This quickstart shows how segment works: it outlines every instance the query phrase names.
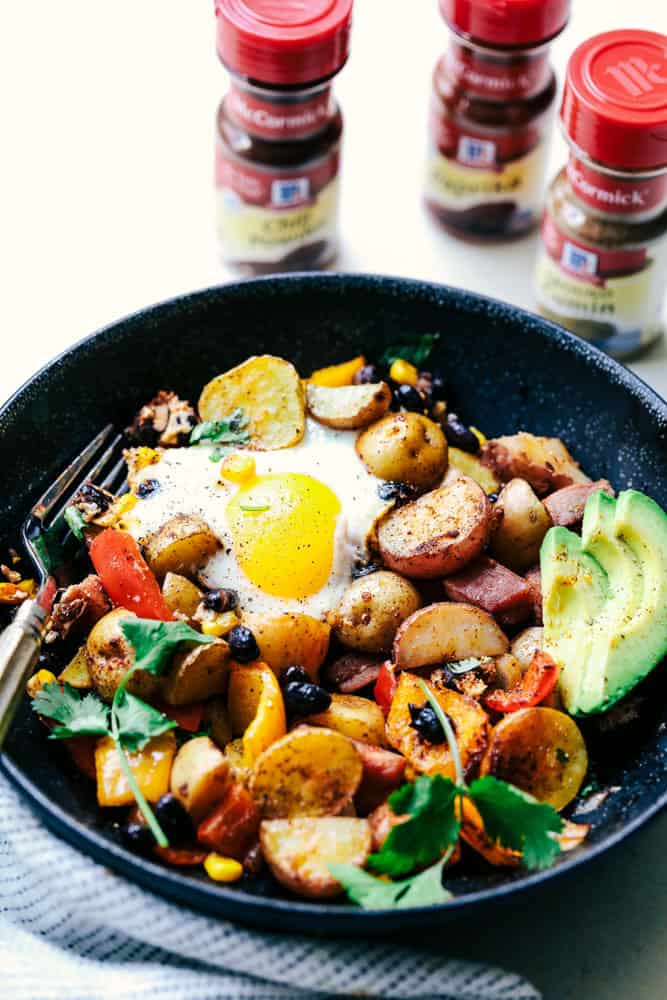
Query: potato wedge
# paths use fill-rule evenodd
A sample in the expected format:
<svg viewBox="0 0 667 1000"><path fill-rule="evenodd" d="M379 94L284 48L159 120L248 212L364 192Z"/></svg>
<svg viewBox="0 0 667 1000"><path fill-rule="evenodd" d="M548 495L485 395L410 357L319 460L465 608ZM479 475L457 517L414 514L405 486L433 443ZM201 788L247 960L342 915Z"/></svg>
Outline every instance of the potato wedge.
<svg viewBox="0 0 667 1000"><path fill-rule="evenodd" d="M391 403L391 391L386 382L381 382L331 388L308 383L306 390L307 407L311 416L324 425L336 429L357 429L365 427L384 416Z"/></svg>
<svg viewBox="0 0 667 1000"><path fill-rule="evenodd" d="M377 535L379 551L387 567L411 578L430 578L444 576L458 571L480 554L486 544L491 526L491 507L481 487L471 479L463 477L448 485L441 487L391 512L380 522Z"/></svg>
<svg viewBox="0 0 667 1000"><path fill-rule="evenodd" d="M220 547L220 541L203 519L191 515L177 514L168 521L156 532L148 537L144 543L146 561L159 581L162 581L169 572L181 575L194 574Z"/></svg>
<svg viewBox="0 0 667 1000"><path fill-rule="evenodd" d="M162 586L162 593L168 608L172 611L191 619L194 615L200 602L204 595L202 590L184 576L170 571L166 573Z"/></svg>
<svg viewBox="0 0 667 1000"><path fill-rule="evenodd" d="M261 660L269 665L278 677L291 665L300 665L306 670L313 680L317 681L319 669L325 658L329 647L330 626L308 615L297 613L268 616L257 613L243 612L242 622L253 632L259 646Z"/></svg>
<svg viewBox="0 0 667 1000"><path fill-rule="evenodd" d="M408 761L417 772L427 774L441 774L455 780L455 769L452 755L446 740L441 744L432 744L423 738L411 724L410 704L421 706L427 702L418 678L411 673L402 673L387 719L386 730L389 744L405 756ZM475 774L484 755L488 744L488 716L476 700L446 688L439 688L427 681L426 682L454 726L465 777Z"/></svg>
<svg viewBox="0 0 667 1000"><path fill-rule="evenodd" d="M564 713L551 708L537 707L524 709L508 714L493 729L487 752L482 763L481 774L489 774L509 782L558 810L562 809L578 794L588 767L588 756L583 736L573 719Z"/></svg>
<svg viewBox="0 0 667 1000"><path fill-rule="evenodd" d="M79 690L88 690L93 686L86 644L84 643L78 650L75 655L58 677L58 681L62 684L66 683Z"/></svg>
<svg viewBox="0 0 667 1000"><path fill-rule="evenodd" d="M544 631L542 627L534 626L525 629L515 636L511 645L511 653L519 663L523 673L527 670L531 663L535 653L543 648L543 637Z"/></svg>
<svg viewBox="0 0 667 1000"><path fill-rule="evenodd" d="M490 543L490 550L494 557L506 566L518 573L522 573L538 561L541 544L552 522L544 506L526 480L516 478L509 481L502 489L493 510L493 525Z"/></svg>
<svg viewBox="0 0 667 1000"><path fill-rule="evenodd" d="M511 653L506 653L494 659L494 663L496 671L496 681L494 686L504 690L508 690L518 684L525 670L515 656Z"/></svg>
<svg viewBox="0 0 667 1000"><path fill-rule="evenodd" d="M421 606L421 598L415 587L401 576L390 571L380 570L353 581L344 592L335 610L329 618L337 638L347 647L365 652L376 653L389 652L399 625Z"/></svg>
<svg viewBox="0 0 667 1000"><path fill-rule="evenodd" d="M251 790L264 818L293 818L301 816L335 815L348 805L359 786L362 776L362 764L358 753L349 739L331 730L309 726L300 726L270 746L257 760L251 782Z"/></svg>
<svg viewBox="0 0 667 1000"><path fill-rule="evenodd" d="M487 442L482 449L482 463L488 467L502 480L506 482L514 478L525 479L539 496L576 483L591 483L590 478L585 475L560 438L539 437L523 431L514 435L504 436Z"/></svg>
<svg viewBox="0 0 667 1000"><path fill-rule="evenodd" d="M421 609L404 622L396 636L393 648L393 662L398 669L412 669L475 657L498 656L508 651L510 642L490 614L474 606L461 603L442 602Z"/></svg>
<svg viewBox="0 0 667 1000"><path fill-rule="evenodd" d="M222 753L208 736L191 738L181 746L174 759L170 779L170 791L183 805L195 823L199 822L221 801L231 779L229 763Z"/></svg>
<svg viewBox="0 0 667 1000"><path fill-rule="evenodd" d="M132 612L122 608L116 608L98 621L89 634L86 646L89 672L93 685L100 697L107 701L111 701L119 684L134 662L134 651L121 630L121 621L136 617ZM149 698L156 692L158 685L158 678L142 670L134 674L128 682L127 689L130 693L142 698Z"/></svg>
<svg viewBox="0 0 667 1000"><path fill-rule="evenodd" d="M169 780L172 763L176 750L176 741L173 730L152 739L143 750L127 754L131 770L141 791L149 802L155 802L169 790ZM97 782L97 797L99 805L112 807L135 804L135 799L120 762L120 758L115 744L111 737L104 737L97 741L95 749L95 763Z"/></svg>
<svg viewBox="0 0 667 1000"><path fill-rule="evenodd" d="M331 874L329 865L341 863L363 866L371 849L371 831L369 822L364 819L342 817L308 818L264 820L260 827L260 841L265 858L276 879L297 895L313 899L330 898L342 893L342 887Z"/></svg>
<svg viewBox="0 0 667 1000"><path fill-rule="evenodd" d="M276 675L267 664L259 662L246 665L233 663L230 674L228 701L230 721L233 736L242 736L245 757L250 764L254 763L266 748L286 734L286 717L282 693Z"/></svg>
<svg viewBox="0 0 667 1000"><path fill-rule="evenodd" d="M169 672L161 679L161 694L165 701L172 705L183 705L205 700L210 697L224 692L227 685L229 661L229 647L223 639L216 639L212 644L190 647L186 645L174 655Z"/></svg>
<svg viewBox="0 0 667 1000"><path fill-rule="evenodd" d="M322 726L341 733L345 736L363 743L381 747L386 745L385 728L385 719L381 709L374 701L354 695L332 694L330 707L325 711L308 717L306 721L309 725Z"/></svg>
<svg viewBox="0 0 667 1000"><path fill-rule="evenodd" d="M477 456L451 446L448 450L448 466L443 485L448 484L461 476L465 476L474 480L481 486L485 493L490 494L496 493L500 490L501 482L489 467L484 465Z"/></svg>
<svg viewBox="0 0 667 1000"><path fill-rule="evenodd" d="M369 472L381 479L406 482L425 488L434 486L443 477L447 464L447 443L442 430L438 424L423 415L410 412L401 412L388 414L359 434L356 444L357 453Z"/></svg>
<svg viewBox="0 0 667 1000"><path fill-rule="evenodd" d="M202 421L214 421L228 417L236 409L242 409L247 417L251 448L258 450L282 449L297 444L303 437L305 426L305 392L300 377L292 364L281 358L269 355L251 357L239 365L216 377L204 387L198 405Z"/></svg>
<svg viewBox="0 0 667 1000"><path fill-rule="evenodd" d="M233 781L245 787L249 787L252 776L252 765L246 758L242 739L234 739L226 744L224 750L224 756L228 760L231 774Z"/></svg>
<svg viewBox="0 0 667 1000"><path fill-rule="evenodd" d="M226 703L224 697L213 697L207 701L204 710L204 724L208 726L210 731L211 737L216 745L221 748L225 748L232 739L232 730Z"/></svg>

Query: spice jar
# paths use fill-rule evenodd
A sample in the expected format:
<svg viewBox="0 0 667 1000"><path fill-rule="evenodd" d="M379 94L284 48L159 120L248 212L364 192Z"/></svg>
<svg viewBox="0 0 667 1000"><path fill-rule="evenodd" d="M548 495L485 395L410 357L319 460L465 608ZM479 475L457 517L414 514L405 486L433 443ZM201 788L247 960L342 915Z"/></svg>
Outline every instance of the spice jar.
<svg viewBox="0 0 667 1000"><path fill-rule="evenodd" d="M656 339L663 331L662 309L667 279L667 36L647 31L625 30L600 34L582 44L570 57L560 118L570 149L569 161L553 182L548 193L542 231L542 246L536 269L536 292L541 313L618 357L633 355Z"/></svg>
<svg viewBox="0 0 667 1000"><path fill-rule="evenodd" d="M543 186L557 80L549 63L549 42L564 28L571 0L442 0L439 7L452 32L449 48L435 68L430 119L430 147L427 171L426 204L440 224L454 235L477 241L502 240L522 235L536 225L541 213Z"/></svg>
<svg viewBox="0 0 667 1000"><path fill-rule="evenodd" d="M250 274L323 267L334 258L337 248L338 181L342 117L331 90L331 81L348 57L352 0L216 0L218 55L232 76L230 88L219 108L217 120L216 177L219 240L224 260Z"/></svg>

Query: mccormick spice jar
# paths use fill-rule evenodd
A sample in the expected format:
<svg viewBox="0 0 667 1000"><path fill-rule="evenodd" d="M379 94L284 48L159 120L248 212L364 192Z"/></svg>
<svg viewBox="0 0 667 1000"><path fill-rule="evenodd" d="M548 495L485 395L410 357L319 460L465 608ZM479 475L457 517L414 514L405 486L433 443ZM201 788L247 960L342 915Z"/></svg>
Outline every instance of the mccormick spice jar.
<svg viewBox="0 0 667 1000"><path fill-rule="evenodd" d="M667 280L667 37L653 32L628 30L600 34L575 49L568 67L560 119L571 151L567 165L558 175L549 189L542 231L542 247L536 270L536 291L541 312L618 357L628 357L656 339L663 331L662 310Z"/></svg>
<svg viewBox="0 0 667 1000"><path fill-rule="evenodd" d="M217 119L216 180L219 236L224 260L251 274L321 267L332 260L337 250L338 181L342 117L331 90L331 81L348 57L352 0L216 0L218 54L232 77L229 91L220 106Z"/></svg>
<svg viewBox="0 0 667 1000"><path fill-rule="evenodd" d="M556 80L548 59L549 42L563 29L568 19L570 0L440 0L440 10L453 33L448 50L435 68L430 121L430 144L425 201L438 221L455 236L480 240L502 240L522 235L536 224L541 214L543 186L556 85Z"/></svg>

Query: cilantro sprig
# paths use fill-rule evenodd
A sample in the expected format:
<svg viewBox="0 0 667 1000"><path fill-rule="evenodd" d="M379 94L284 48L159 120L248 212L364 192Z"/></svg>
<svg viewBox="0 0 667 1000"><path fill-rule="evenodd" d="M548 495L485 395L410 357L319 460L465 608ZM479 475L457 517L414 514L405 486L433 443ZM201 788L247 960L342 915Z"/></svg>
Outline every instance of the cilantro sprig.
<svg viewBox="0 0 667 1000"><path fill-rule="evenodd" d="M35 712L58 723L51 731L50 738L63 739L81 735L108 736L114 741L122 770L139 808L159 845L167 848L169 842L136 781L126 754L142 750L150 740L175 728L177 724L162 713L126 690L133 675L140 669L158 677L166 672L175 649L182 643L208 644L215 641L213 637L201 634L182 622L161 622L143 619L132 619L121 623L121 629L134 651L134 663L122 679L109 706L92 693L81 696L77 690L65 683L62 688L55 682L45 685L31 702Z"/></svg>
<svg viewBox="0 0 667 1000"><path fill-rule="evenodd" d="M440 775L419 777L413 784L404 785L389 797L388 802L395 814L407 818L392 828L379 851L369 855L367 865L378 877L353 865L342 864L332 865L330 871L345 889L349 899L366 909L423 906L446 902L452 895L442 884L443 870L454 848L460 832L463 797L470 799L481 815L486 833L493 840L522 854L524 863L528 869L548 868L561 849L554 835L563 828L563 820L553 808L512 785L489 775L479 778L469 786L465 781L457 740L450 720L432 691L420 680L420 686L444 730L453 759L455 781ZM401 878L416 869L422 869L408 878Z"/></svg>
<svg viewBox="0 0 667 1000"><path fill-rule="evenodd" d="M418 368L428 360L435 345L440 337L440 333L432 334L426 333L409 342L388 346L380 357L380 364L389 367L395 361L400 359L410 362Z"/></svg>
<svg viewBox="0 0 667 1000"><path fill-rule="evenodd" d="M211 461L219 461L232 447L248 445L250 438L248 427L248 419L243 409L237 407L228 417L215 421L208 421L198 424L191 432L189 442L190 446L201 444L215 444L221 446L212 450L209 456Z"/></svg>

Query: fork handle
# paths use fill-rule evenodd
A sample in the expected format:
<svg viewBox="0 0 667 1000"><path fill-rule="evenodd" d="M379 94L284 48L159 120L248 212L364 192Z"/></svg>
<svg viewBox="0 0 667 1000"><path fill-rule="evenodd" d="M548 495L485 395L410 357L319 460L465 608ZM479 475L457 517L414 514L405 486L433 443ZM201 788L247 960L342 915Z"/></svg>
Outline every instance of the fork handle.
<svg viewBox="0 0 667 1000"><path fill-rule="evenodd" d="M27 600L19 608L12 622L0 636L0 748L2 746L23 693L25 684L36 662L41 646L45 613L42 607L34 600Z"/></svg>

